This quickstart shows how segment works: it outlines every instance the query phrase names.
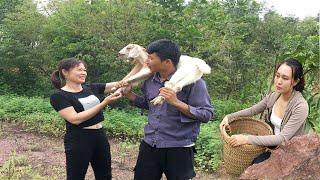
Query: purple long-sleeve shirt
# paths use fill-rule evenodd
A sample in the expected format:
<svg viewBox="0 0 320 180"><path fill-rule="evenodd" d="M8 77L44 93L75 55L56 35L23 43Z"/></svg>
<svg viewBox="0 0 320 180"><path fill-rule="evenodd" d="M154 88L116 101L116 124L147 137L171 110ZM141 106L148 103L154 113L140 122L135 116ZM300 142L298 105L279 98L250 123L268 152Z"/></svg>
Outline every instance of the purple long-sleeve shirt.
<svg viewBox="0 0 320 180"><path fill-rule="evenodd" d="M166 102L161 105L154 106L149 102L158 96L160 87L164 87L164 82L160 81L158 72L143 83L142 88L143 96L139 96L132 102L134 106L149 110L148 115L148 122L144 129L144 141L150 145L159 148L182 147L193 145L196 140L200 130L200 123L202 122L207 123L213 116L214 109L211 103L210 98L204 80L201 79L192 84L185 87L181 91L177 93L177 98L190 106L190 112L195 118L193 119L183 114L175 107Z"/></svg>

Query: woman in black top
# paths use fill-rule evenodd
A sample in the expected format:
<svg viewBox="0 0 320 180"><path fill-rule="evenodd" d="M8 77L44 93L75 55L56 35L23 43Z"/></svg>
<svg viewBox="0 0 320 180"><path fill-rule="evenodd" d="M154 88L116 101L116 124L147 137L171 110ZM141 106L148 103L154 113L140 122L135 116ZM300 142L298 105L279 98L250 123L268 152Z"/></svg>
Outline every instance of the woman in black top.
<svg viewBox="0 0 320 180"><path fill-rule="evenodd" d="M101 123L104 119L102 110L107 105L115 101L121 97L121 95L117 93L112 94L103 99L99 96L106 92L110 92L113 87L119 87L119 84L115 82L111 83L95 83L84 85L87 74L86 69L86 64L82 61L75 58L63 59L59 64L58 68L59 69L52 73L51 80L56 89L55 93L51 95L50 102L53 107L66 122L66 132L64 140L66 159L67 179L77 180L80 179L84 179L90 162L94 172L96 179L111 179L111 162L110 147L104 130Z"/></svg>

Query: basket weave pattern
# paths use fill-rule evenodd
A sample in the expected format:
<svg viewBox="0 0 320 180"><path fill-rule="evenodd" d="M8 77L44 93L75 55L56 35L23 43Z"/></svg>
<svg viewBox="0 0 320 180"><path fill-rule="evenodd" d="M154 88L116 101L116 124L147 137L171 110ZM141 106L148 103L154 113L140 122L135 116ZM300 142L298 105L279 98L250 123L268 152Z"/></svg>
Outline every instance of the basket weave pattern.
<svg viewBox="0 0 320 180"><path fill-rule="evenodd" d="M222 127L220 130L222 136L223 142L223 158L226 170L230 174L238 176L249 166L251 165L253 159L266 150L266 147L254 145L243 145L235 147L231 146L229 142L230 141L230 137L226 131L226 127ZM230 134L241 134L260 135L258 136L265 135L272 135L273 133L272 128L266 123L262 121L254 119L250 117L240 117L232 119L229 123L231 130Z"/></svg>

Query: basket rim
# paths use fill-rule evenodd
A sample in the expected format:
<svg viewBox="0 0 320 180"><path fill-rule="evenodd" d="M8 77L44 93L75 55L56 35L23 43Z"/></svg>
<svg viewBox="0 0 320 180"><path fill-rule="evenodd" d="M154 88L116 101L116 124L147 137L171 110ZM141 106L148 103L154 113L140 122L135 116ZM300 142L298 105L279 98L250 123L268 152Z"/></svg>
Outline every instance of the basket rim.
<svg viewBox="0 0 320 180"><path fill-rule="evenodd" d="M255 118L246 116L247 117L236 117L229 120L229 123L231 123L238 120L249 119L251 120L249 121L253 121L258 122L264 124L269 131L270 131L271 135L273 131L270 125L263 121L259 120ZM226 130L226 126L224 124L221 128L220 126L220 133L225 143L230 144L231 137L227 134ZM240 147L261 147L257 145L248 144L244 144L244 145L237 146Z"/></svg>

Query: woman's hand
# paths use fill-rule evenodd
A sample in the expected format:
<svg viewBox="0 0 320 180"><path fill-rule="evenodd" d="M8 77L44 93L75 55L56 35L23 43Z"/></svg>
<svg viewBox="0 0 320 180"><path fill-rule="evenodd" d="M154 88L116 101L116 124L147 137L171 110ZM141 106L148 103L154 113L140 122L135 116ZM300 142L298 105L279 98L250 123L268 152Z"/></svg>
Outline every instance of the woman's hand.
<svg viewBox="0 0 320 180"><path fill-rule="evenodd" d="M106 105L110 104L114 102L120 98L122 97L121 93L116 92L114 93L113 93L106 97L103 101L105 104Z"/></svg>
<svg viewBox="0 0 320 180"><path fill-rule="evenodd" d="M242 134L238 135L232 135L230 140L230 144L233 146L238 146L246 144L248 144L248 136L244 135L240 135Z"/></svg>
<svg viewBox="0 0 320 180"><path fill-rule="evenodd" d="M220 128L221 130L223 126L227 126L225 127L230 130L229 122L227 121L229 121L228 116L225 116L221 122L220 124Z"/></svg>

